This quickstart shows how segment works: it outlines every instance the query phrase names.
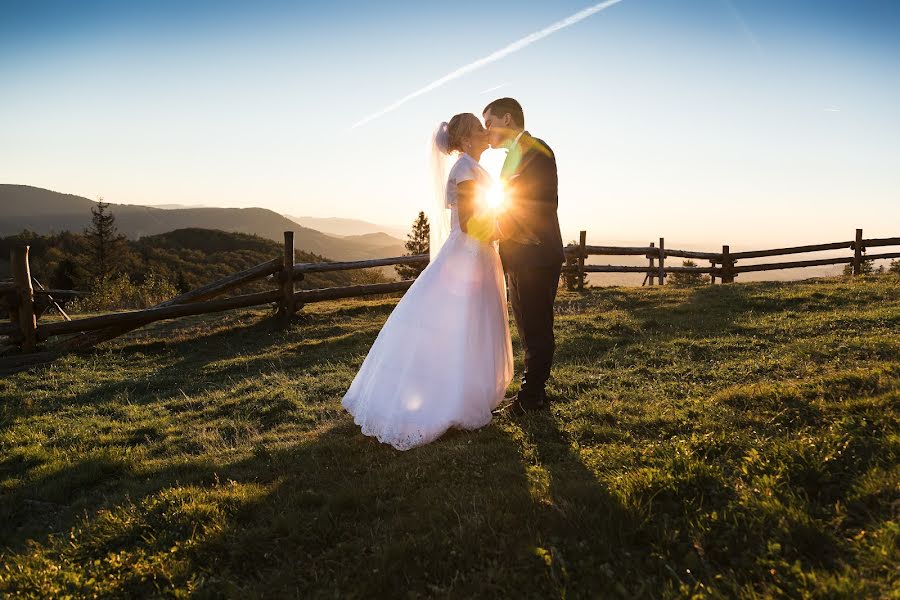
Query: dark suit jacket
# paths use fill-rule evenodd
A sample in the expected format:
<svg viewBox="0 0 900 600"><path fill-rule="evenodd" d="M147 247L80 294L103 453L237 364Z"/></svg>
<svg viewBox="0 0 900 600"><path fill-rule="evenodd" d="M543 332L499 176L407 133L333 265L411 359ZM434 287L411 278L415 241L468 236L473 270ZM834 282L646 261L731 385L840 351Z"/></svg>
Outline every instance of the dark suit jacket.
<svg viewBox="0 0 900 600"><path fill-rule="evenodd" d="M505 270L512 271L535 268L560 267L564 259L561 235L557 216L558 198L558 184L557 169L554 152L544 142L524 132L516 146L510 149L503 167L501 178L505 182L507 198L505 212L500 218L501 239L499 245L499 252Z"/></svg>

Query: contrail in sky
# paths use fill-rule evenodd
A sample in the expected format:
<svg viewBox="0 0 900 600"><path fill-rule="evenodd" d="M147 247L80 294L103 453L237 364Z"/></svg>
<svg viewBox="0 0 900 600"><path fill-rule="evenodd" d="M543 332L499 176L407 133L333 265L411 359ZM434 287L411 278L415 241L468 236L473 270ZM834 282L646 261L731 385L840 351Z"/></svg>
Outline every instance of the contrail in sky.
<svg viewBox="0 0 900 600"><path fill-rule="evenodd" d="M501 83L501 84L490 87L480 92L480 94L485 94L490 92L495 91L504 87L508 84L506 83Z"/></svg>
<svg viewBox="0 0 900 600"><path fill-rule="evenodd" d="M725 5L729 10L738 23L738 24L758 54L762 56L763 52L762 47L752 30L751 30L743 16L731 0L722 0Z"/></svg>
<svg viewBox="0 0 900 600"><path fill-rule="evenodd" d="M422 88L400 99L383 109L364 118L353 125L350 129L355 129L372 121L398 108L410 100L434 90L453 80L503 58L524 48L554 33L577 23L601 11L622 1L623 0L607 0L586 8L545 28L520 39L486 56L459 68Z"/></svg>

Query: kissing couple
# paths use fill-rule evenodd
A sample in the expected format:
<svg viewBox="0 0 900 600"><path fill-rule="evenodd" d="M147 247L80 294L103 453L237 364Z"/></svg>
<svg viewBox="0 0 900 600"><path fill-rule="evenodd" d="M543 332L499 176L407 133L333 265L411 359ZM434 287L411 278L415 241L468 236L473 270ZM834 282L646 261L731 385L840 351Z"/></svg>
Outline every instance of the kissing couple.
<svg viewBox="0 0 900 600"><path fill-rule="evenodd" d="M377 337L341 403L364 433L403 451L432 442L452 427L473 431L489 424L513 376L513 357L507 310L507 279L510 302L525 356L521 389L502 410L517 415L546 406L545 385L550 375L554 351L553 308L564 258L558 218L558 181L555 155L546 143L526 132L523 108L514 98L500 98L488 104L483 111L484 124L472 113L460 113L438 126L432 138L432 154L436 183L435 206L431 214L430 262L396 306ZM491 207L487 197L492 179L478 161L488 147L508 150L500 176L505 201L498 207ZM446 176L443 165L448 154L457 158Z"/></svg>

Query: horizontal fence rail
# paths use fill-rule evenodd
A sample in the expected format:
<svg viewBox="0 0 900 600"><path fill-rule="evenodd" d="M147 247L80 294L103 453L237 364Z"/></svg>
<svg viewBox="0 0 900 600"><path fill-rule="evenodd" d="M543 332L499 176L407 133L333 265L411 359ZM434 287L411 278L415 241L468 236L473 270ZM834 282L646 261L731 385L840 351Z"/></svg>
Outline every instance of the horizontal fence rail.
<svg viewBox="0 0 900 600"><path fill-rule="evenodd" d="M736 267L732 270L736 273L741 273L759 271L778 270L792 268L797 268L837 264L854 264L854 257L840 257L831 259L819 259L803 261L796 261L780 263L766 263L741 267ZM888 253L864 256L864 260L869 261L888 259L900 258L900 252L895 253Z"/></svg>
<svg viewBox="0 0 900 600"><path fill-rule="evenodd" d="M864 239L860 228L855 240L830 243L738 252L730 252L730 247L726 245L720 253L665 248L665 238L660 238L658 247L654 244L644 247L595 246L582 243L568 245L563 249L567 261L562 271L576 280L570 287L583 288L584 273L642 273L646 276L644 282L652 285L656 278L662 285L667 275L673 273L693 273L709 275L712 284L718 278L724 283L734 282L734 277L742 273L758 272L839 264L849 264L853 266L853 275L861 274L863 262L900 258L900 252L891 252L876 254L862 254L868 248L888 246L900 246L900 237ZM763 263L735 266L739 260L838 250L853 250L853 256L769 263ZM645 256L649 262L647 266L635 266L584 264L584 260L590 256ZM681 258L707 260L711 266L670 266L666 264L666 258Z"/></svg>
<svg viewBox="0 0 900 600"><path fill-rule="evenodd" d="M866 248L867 247L876 247L891 246L900 245L900 237L894 237L890 238L879 238L866 240L862 240Z"/></svg>
<svg viewBox="0 0 900 600"><path fill-rule="evenodd" d="M664 249L664 253L666 257L695 258L709 260L720 263L722 259L722 254L720 253L703 252L672 249Z"/></svg>
<svg viewBox="0 0 900 600"><path fill-rule="evenodd" d="M730 253L733 259L739 259L765 257L793 254L823 251L841 249L852 249L854 242L852 241L834 243L802 246L754 251Z"/></svg>
<svg viewBox="0 0 900 600"><path fill-rule="evenodd" d="M149 308L73 319L62 309L60 303L86 294L79 291L44 288L30 273L27 246L13 249L11 255L13 281L0 281L0 308L9 311L9 322L0 324L0 336L9 339L26 354L0 358L0 368L24 365L46 361L65 352L85 349L153 322L248 307L274 304L278 306L277 322L284 326L307 303L404 292L413 285L414 280L313 289L296 290L295 286L306 274L405 265L428 265L429 254L340 262L294 263L293 232L285 232L284 255L186 292ZM738 252L732 252L726 244L719 253L666 248L664 238L645 247L627 247L587 245L585 231L580 232L579 243L564 247L565 264L561 270L570 288L583 289L585 275L591 273L632 273L645 275L644 283L663 285L668 275L682 273L708 274L711 282L731 283L738 274L754 272L850 263L854 275L862 274L864 261L900 258L900 251L864 255L866 249L900 245L900 237L863 239L861 229L857 229L855 240L830 243ZM737 261L834 250L852 250L850 256L784 262L737 265ZM647 258L646 266L584 264L589 256L635 256ZM247 283L267 278L279 288L270 291L216 298ZM705 260L710 266L673 266L666 263L672 258ZM44 311L55 307L65 320L38 324ZM52 337L71 336L57 341L46 351L35 352L36 344Z"/></svg>
<svg viewBox="0 0 900 600"><path fill-rule="evenodd" d="M281 271L281 259L274 259L265 263L260 264L185 293L160 304L160 307L196 302L208 299L245 284Z"/></svg>
<svg viewBox="0 0 900 600"><path fill-rule="evenodd" d="M429 254L421 254L402 257L396 257L358 261L340 262L302 263L295 264L292 272L296 275L302 275L308 273L337 272L337 271L400 265L427 264L429 261Z"/></svg>
<svg viewBox="0 0 900 600"><path fill-rule="evenodd" d="M227 298L130 311L120 312L97 316L45 324L38 327L38 336L42 339L52 336L85 331L92 331L116 325L128 325L139 326L155 321L185 316L218 312L232 309L249 307L277 301L279 297L279 291L270 291Z"/></svg>
<svg viewBox="0 0 900 600"><path fill-rule="evenodd" d="M201 314L206 314L273 303L280 299L282 293L278 290L219 299L156 307L147 309L120 312L69 321L62 321L39 326L37 330L39 339L76 332L97 330L116 325L138 326L157 321ZM355 297L393 293L407 290L415 280L405 281L297 291L294 295L296 301L307 303Z"/></svg>

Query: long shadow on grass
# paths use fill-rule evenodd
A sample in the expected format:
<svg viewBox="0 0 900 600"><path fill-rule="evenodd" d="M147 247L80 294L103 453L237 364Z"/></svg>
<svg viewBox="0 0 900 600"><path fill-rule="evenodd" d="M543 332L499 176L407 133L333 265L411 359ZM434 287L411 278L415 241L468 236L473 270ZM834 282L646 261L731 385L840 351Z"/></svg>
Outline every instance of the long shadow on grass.
<svg viewBox="0 0 900 600"><path fill-rule="evenodd" d="M83 572L83 564L102 564L109 555L160 557L163 565L180 561L180 566L167 568L169 586L184 587L189 579L213 595L329 597L474 597L490 595L505 597L546 597L556 589L555 576L532 551L540 542L552 547L555 536L567 536L574 522L564 527L535 523L535 509L517 442L493 427L470 433L450 432L437 442L403 454L362 435L347 417L337 424L313 433L294 445L257 446L250 455L227 465L201 461L148 470L137 466L101 470L88 459L19 489L3 511L6 525L0 544L11 548L4 558L9 564L26 563L28 553L43 552L61 565L62 572ZM153 595L161 579L118 574L112 592L132 596ZM49 498L43 517L38 519L26 499L40 495ZM264 493L241 496L241 485L263 486ZM89 470L97 473L94 482L82 476L76 490L70 483ZM69 588L76 595L90 592L90 588ZM46 493L53 487L67 489L54 496ZM65 534L74 526L74 534L48 537L48 533ZM27 538L39 543L24 549Z"/></svg>
<svg viewBox="0 0 900 600"><path fill-rule="evenodd" d="M182 340L155 340L149 343L131 339L124 345L110 349L104 368L111 372L120 371L124 375L116 380L92 386L82 392L70 397L63 397L60 402L69 408L85 404L100 404L114 400L119 393L127 393L130 401L141 403L155 401L158 396L167 393L189 393L216 386L231 385L228 376L242 369L235 368L233 373L224 373L215 379L204 377L203 371L206 365L240 354L261 353L278 344L280 340L271 332L271 326L264 320ZM128 369L148 362L167 365L149 375L135 378L128 376ZM42 410L56 410L56 405L41 404L32 409L17 398L8 398L19 406L18 415L33 414Z"/></svg>
<svg viewBox="0 0 900 600"><path fill-rule="evenodd" d="M333 326L328 328L333 335L326 341L305 339L303 324L298 325L289 332L273 332L270 321L264 320L184 340L129 344L114 350L113 362L121 362L126 370L128 361L148 355L168 353L164 359L166 366L142 378L121 380L98 385L65 400L66 405L95 404L112 401L122 392L127 392L132 402L153 402L160 398L195 395L234 388L235 383L255 374L278 372L290 374L310 369L322 364L340 362L364 353L377 334L377 329L355 331L348 327Z"/></svg>
<svg viewBox="0 0 900 600"><path fill-rule="evenodd" d="M34 540L50 554L65 553L65 534L75 526L77 562L101 560L113 552L152 554L192 542L191 572L205 575L216 592L245 588L259 593L313 591L347 590L346 596L381 597L404 595L409 588L430 596L440 591L468 598L486 590L510 595L522 590L548 590L541 562L531 551L534 541L521 525L533 519L531 498L518 449L514 441L490 428L472 434L452 432L433 445L402 454L363 436L345 415L338 425L316 435L290 422L297 416L289 405L272 415L257 415L261 421L271 417L269 426L287 426L288 435L310 438L298 444L271 448L259 442L251 457L224 465L176 452L163 468L149 468L128 459L121 446L158 441L161 433L150 426L127 432L114 453L83 453L84 458L36 478L27 476L26 462L14 461L6 465L27 482L14 487L0 513L4 527L0 535L0 545L12 549L7 555L14 563L27 540ZM144 390L138 402L164 402L168 411L177 407L166 395L207 389L197 375L201 366L233 357L225 336L238 336L242 351L251 356L267 352L277 342L258 324L169 345L177 358L153 377L153 391ZM215 496L222 482L258 483L269 488L262 497L221 506L227 516L218 533L194 541L193 536L204 528L203 520L164 522L185 499L167 499L184 486ZM288 336L285 364L306 371L334 361L361 360L378 331L347 332L322 352L314 341ZM123 384L134 390L134 381L95 388L74 402L113 403ZM117 592L138 595L148 593L139 581L124 581ZM219 375L235 374L246 378L247 362L219 370ZM110 526L110 514L129 514L123 525ZM203 413L189 417L199 422L228 415ZM145 343L122 352L147 353ZM251 358L249 371L260 365ZM517 560L499 560L513 553Z"/></svg>
<svg viewBox="0 0 900 600"><path fill-rule="evenodd" d="M535 493L533 522L523 524L533 535L535 547L546 550L544 571L557 597L604 597L617 594L617 586L639 597L646 585L657 585L645 570L639 577L635 575L649 559L650 546L637 514L624 506L584 463L573 441L561 427L557 417L546 411L527 415L517 421L533 451L530 457Z"/></svg>
<svg viewBox="0 0 900 600"><path fill-rule="evenodd" d="M228 403L197 412L192 395L219 390L232 390L237 382L252 385L248 374L277 370L287 372L312 370L321 364L361 357L377 333L364 331L349 333L328 346L328 351L304 351L311 342L304 340L302 330L281 334L273 333L267 320L173 343L133 344L117 349L115 360L127 362L143 354L170 352L168 365L142 380L126 379L99 385L62 402L69 410L88 403L96 410L117 415L123 403L120 393L126 393L128 402L134 404L153 404L180 415L181 429L191 429L195 426L217 426L217 419L251 413L255 430L264 432L281 425L302 421L295 404L280 398L267 398L257 406L238 406ZM95 447L84 458L29 481L25 486L13 487L0 508L0 519L4 524L0 546L18 546L25 540L43 533L68 531L78 513L114 504L125 494L140 497L145 488L139 480L190 480L212 471L210 466L183 466L166 473L149 473L123 456L129 448L149 444L153 446L149 456L161 458L159 450L175 451L185 458L202 452L203 448L181 448L176 437L167 445L168 436L153 423L136 427L123 423L122 439L114 443L112 454L104 453L105 448ZM4 477L27 477L26 472L39 466L39 461L15 454L1 464ZM16 397L17 407L10 416L19 419L35 412L57 409L44 402L34 408L20 404ZM278 356L230 362L237 352L250 356L270 353L274 350ZM237 442L225 429L221 435L228 446ZM212 363L226 363L210 373L203 373ZM83 440L75 447L82 452L85 448Z"/></svg>
<svg viewBox="0 0 900 600"><path fill-rule="evenodd" d="M64 401L67 406L102 403L122 393L137 394L138 403L159 395L191 394L233 386L234 379L246 377L248 373L302 367L320 362L325 355L332 361L363 351L362 346L374 340L381 317L386 319L396 302L382 301L373 304L337 306L334 311L326 313L300 313L289 332L274 331L271 319L251 313L223 316L228 328L222 328L217 319L205 318L188 325L180 336L175 334L183 324L175 323L156 324L134 336L127 336L101 347L100 353L109 352L109 368L127 369L130 361L146 361L148 356L161 355L166 366L147 377L121 380L97 385ZM365 315L376 319L374 330L355 330L341 320ZM201 326L219 326L215 332L184 337ZM296 360L302 348L311 344L319 346L300 360ZM309 338L310 332L318 338L326 336L324 343L313 342ZM221 368L209 367L216 363L222 363ZM18 398L0 399L18 402ZM248 323L240 319L253 319Z"/></svg>
<svg viewBox="0 0 900 600"><path fill-rule="evenodd" d="M202 551L218 555L240 549L224 566L229 578L246 583L245 592L277 595L300 589L302 597L431 597L435 595L476 598L488 589L507 597L519 590L546 589L541 573L530 571L529 539L524 530L531 504L518 449L512 440L490 429L474 433L450 432L434 444L402 453L361 435L348 418L319 438L312 448L299 447L272 457L284 475L276 489L241 522ZM263 564L251 557L265 553L269 559ZM508 559L510 555L520 557L524 565Z"/></svg>

